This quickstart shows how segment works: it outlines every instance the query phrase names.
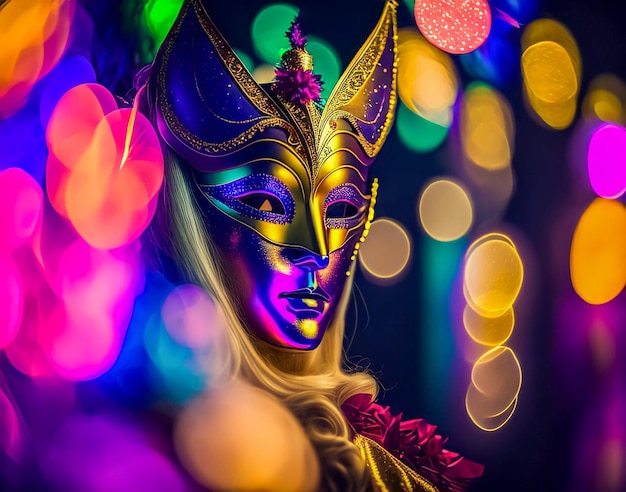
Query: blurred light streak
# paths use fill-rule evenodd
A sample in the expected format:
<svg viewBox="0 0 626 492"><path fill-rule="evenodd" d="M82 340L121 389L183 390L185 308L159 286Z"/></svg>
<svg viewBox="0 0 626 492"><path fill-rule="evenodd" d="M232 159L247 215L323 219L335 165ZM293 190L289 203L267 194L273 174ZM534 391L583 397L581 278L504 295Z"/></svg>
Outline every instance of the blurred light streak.
<svg viewBox="0 0 626 492"><path fill-rule="evenodd" d="M441 242L425 236L421 242L420 280L422 296L419 309L422 334L419 338L416 356L421 362L417 367L420 383L420 387L424 388L425 394L424 400L432 411L447 407L450 395L451 369L455 355L455 341L452 328L451 294L458 276L467 242L462 238L455 241Z"/></svg>
<svg viewBox="0 0 626 492"><path fill-rule="evenodd" d="M597 198L589 205L580 218L573 235L570 253L570 274L573 287L577 294L585 301L591 304L603 304L615 298L622 290L626 282L626 210L623 204L612 200Z"/></svg>
<svg viewBox="0 0 626 492"><path fill-rule="evenodd" d="M473 223L473 210L472 203L465 189L457 182L451 179L435 179L424 188L419 198L418 211L420 222L425 232L434 239L441 241L453 241L465 235Z"/></svg>
<svg viewBox="0 0 626 492"><path fill-rule="evenodd" d="M223 490L273 490L280 491L297 490L305 492L319 489L319 464L310 442L293 415L278 400L260 389L241 383L233 382L223 388L202 394L184 409L176 425L174 439L177 454L184 466L198 482L212 489Z"/></svg>
<svg viewBox="0 0 626 492"><path fill-rule="evenodd" d="M489 35L491 28L491 10L486 0L434 0L428 1L416 0L414 10L414 14L417 25L424 36L434 45L447 52L455 54L469 53L483 44Z"/></svg>
<svg viewBox="0 0 626 492"><path fill-rule="evenodd" d="M251 28L251 36L255 51L258 57L270 65L278 65L282 51L288 49L288 42L285 37L285 33L289 28L292 21L296 18L299 10L292 5L285 3L276 3L265 7L258 12L253 21Z"/></svg>
<svg viewBox="0 0 626 492"><path fill-rule="evenodd" d="M597 195L604 198L619 198L626 190L626 128L614 124L608 123L598 127L594 132L589 143L588 152L588 171L590 184Z"/></svg>
<svg viewBox="0 0 626 492"><path fill-rule="evenodd" d="M399 280L402 274L408 267L412 249L411 240L405 227L393 219L385 218L380 218L373 221L366 240L360 247L358 256L361 267L367 278L373 282L385 285L389 285Z"/></svg>
<svg viewBox="0 0 626 492"><path fill-rule="evenodd" d="M467 303L479 314L486 317L498 317L504 314L514 303L520 291L522 285L524 274L523 264L518 252L510 238L500 234L486 234L474 242L467 250L464 271L464 293Z"/></svg>

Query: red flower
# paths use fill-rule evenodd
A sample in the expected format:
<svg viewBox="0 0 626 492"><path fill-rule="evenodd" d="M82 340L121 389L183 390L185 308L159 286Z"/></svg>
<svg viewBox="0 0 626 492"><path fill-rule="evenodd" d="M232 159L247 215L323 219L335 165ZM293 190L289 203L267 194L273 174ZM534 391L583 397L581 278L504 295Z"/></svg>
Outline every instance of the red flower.
<svg viewBox="0 0 626 492"><path fill-rule="evenodd" d="M458 492L465 490L470 481L483 475L484 466L466 459L456 453L443 449L448 439L434 433L437 427L420 418L401 422L402 414L392 415L389 408L370 401L370 395L358 394L349 399L341 406L344 414L356 432L375 441L426 478L443 491Z"/></svg>

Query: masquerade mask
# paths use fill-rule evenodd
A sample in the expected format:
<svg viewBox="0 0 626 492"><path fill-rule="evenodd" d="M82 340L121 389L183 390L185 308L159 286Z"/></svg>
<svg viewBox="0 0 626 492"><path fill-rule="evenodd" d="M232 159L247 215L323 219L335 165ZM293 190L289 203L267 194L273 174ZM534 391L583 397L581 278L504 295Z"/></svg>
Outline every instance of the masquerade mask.
<svg viewBox="0 0 626 492"><path fill-rule="evenodd" d="M368 181L368 170L390 130L396 98L395 37L395 2L389 0L376 27L340 79L323 107L319 98L318 76L312 74L313 64L297 22L289 31L291 47L283 56L274 84L259 86L212 23L201 0L187 1L154 61L148 88L151 110L159 132L164 141L189 164L210 232L230 274L237 275L233 288L251 331L264 340L281 347L310 349L318 345L342 293L350 263L371 217L372 185Z"/></svg>

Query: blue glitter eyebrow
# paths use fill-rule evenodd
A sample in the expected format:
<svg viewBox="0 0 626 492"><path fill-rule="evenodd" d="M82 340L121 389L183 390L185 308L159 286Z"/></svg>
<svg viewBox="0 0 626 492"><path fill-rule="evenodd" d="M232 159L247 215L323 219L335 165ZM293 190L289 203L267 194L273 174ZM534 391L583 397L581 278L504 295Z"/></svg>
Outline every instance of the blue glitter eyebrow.
<svg viewBox="0 0 626 492"><path fill-rule="evenodd" d="M352 204L359 210L364 207L367 201L361 194L355 186L349 183L345 183L338 186L329 191L324 201L324 214L327 227L335 229L349 229L355 226L361 220L362 212L352 217L340 218L330 218L326 217L326 212L329 206L338 202L348 202Z"/></svg>
<svg viewBox="0 0 626 492"><path fill-rule="evenodd" d="M202 185L203 190L213 198L220 201L233 210L256 220L283 225L291 223L295 215L295 201L287 186L273 175L260 173L246 176L231 182L219 185ZM259 210L241 201L241 198L255 193L264 193L269 194L280 200L284 208L284 213L281 213Z"/></svg>

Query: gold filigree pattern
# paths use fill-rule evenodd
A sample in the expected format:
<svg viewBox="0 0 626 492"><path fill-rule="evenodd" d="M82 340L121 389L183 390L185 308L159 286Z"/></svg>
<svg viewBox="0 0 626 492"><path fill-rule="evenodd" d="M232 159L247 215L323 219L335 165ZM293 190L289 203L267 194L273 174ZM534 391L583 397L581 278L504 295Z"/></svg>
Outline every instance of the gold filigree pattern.
<svg viewBox="0 0 626 492"><path fill-rule="evenodd" d="M324 155L326 142L332 137L334 120L341 118L349 121L355 130L355 135L369 157L374 158L380 150L385 139L391 127L396 100L396 87L397 69L395 61L397 31L395 10L397 6L396 1L389 1L378 24L364 45L355 57L333 90L328 100L321 117L321 136L319 154ZM371 77L378 71L384 73L389 69L380 65L380 61L388 45L390 34L393 38L392 47L394 54L394 61L391 71L389 83L389 103L387 112L384 116L384 121L377 130L378 136L372 144L361 132L359 124L362 120L349 110L348 106L362 99L361 106L368 104L371 93L362 93Z"/></svg>
<svg viewBox="0 0 626 492"><path fill-rule="evenodd" d="M377 443L370 439L359 434L356 434L353 440L366 464L368 470L372 479L371 486L371 490L378 492L394 492L398 491L413 492L438 492L438 489L427 480L403 463Z"/></svg>
<svg viewBox="0 0 626 492"><path fill-rule="evenodd" d="M252 139L260 132L268 128L280 128L287 131L289 142L304 159L306 155L297 132L291 124L281 116L281 111L271 99L255 81L213 24L208 15L199 1L184 4L180 19L188 14L189 9L193 6L194 12L202 28L214 47L235 82L259 111L263 113L258 122L234 138L221 142L208 142L191 133L180 121L167 98L165 79L173 45L179 34L182 25L179 21L166 42L163 53L163 61L160 65L157 80L158 99L161 112L169 128L194 149L213 154L223 153L236 149Z"/></svg>
<svg viewBox="0 0 626 492"><path fill-rule="evenodd" d="M208 156L220 157L237 151L252 140L265 137L258 135L269 128L285 130L287 142L306 165L312 185L317 181L317 175L324 164L337 150L337 144L343 147L346 140L334 140L333 136L340 131L352 135L354 143L347 146L360 146L368 158L362 164L368 166L380 150L391 126L396 99L396 69L395 65L396 41L396 0L389 0L375 28L348 67L333 90L323 111L312 101L304 105L286 100L270 88L264 88L257 83L212 22L200 0L191 0L184 4L181 14L161 50L161 62L156 68L156 89L158 109L169 130L184 145ZM169 59L187 16L192 16L204 33L222 64L225 74L239 90L240 97L244 98L259 112L232 122L211 107L211 98L202 93L200 81L203 74L195 74L197 95L206 107L207 113L227 124L247 126L239 134L224 141L214 142L208 141L187 128L175 110L166 83L170 63L177 63ZM384 67L381 62L384 56L389 56Z"/></svg>

